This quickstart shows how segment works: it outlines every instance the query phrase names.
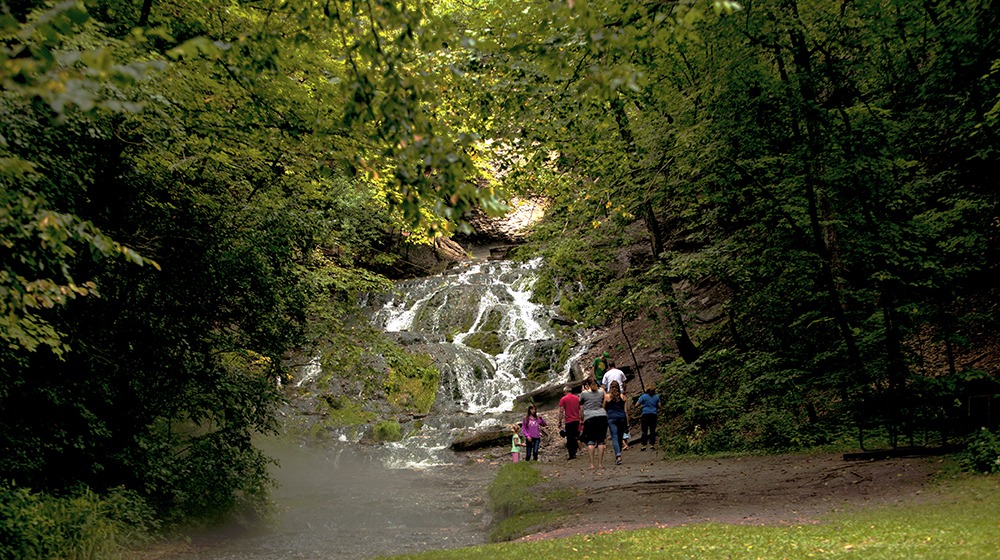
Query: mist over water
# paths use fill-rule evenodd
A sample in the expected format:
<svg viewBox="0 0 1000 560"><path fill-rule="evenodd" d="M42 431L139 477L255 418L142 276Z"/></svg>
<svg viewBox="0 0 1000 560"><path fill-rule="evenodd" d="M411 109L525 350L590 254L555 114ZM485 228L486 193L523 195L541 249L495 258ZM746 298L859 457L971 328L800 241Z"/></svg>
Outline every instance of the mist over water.
<svg viewBox="0 0 1000 560"><path fill-rule="evenodd" d="M426 469L391 469L384 466L382 459L369 454L364 446L344 444L329 448L304 447L276 439L259 442L264 451L280 460L281 466L272 470L278 485L273 494L276 512L272 522L255 527L232 526L192 537L192 552L180 558L204 560L355 559L474 545L485 543L490 518L486 510L485 488L495 473L496 467L473 465L449 465Z"/></svg>

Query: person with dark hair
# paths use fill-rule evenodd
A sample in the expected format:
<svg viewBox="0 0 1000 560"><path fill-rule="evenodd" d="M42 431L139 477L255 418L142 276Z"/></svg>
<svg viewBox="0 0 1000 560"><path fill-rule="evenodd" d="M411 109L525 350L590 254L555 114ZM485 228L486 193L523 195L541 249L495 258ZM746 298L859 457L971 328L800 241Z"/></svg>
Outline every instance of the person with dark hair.
<svg viewBox="0 0 1000 560"><path fill-rule="evenodd" d="M610 391L610 386L612 382L618 382L620 391L624 396L626 393L626 377L623 371L617 368L614 361L609 359L608 362L610 369L604 374L603 387L606 392Z"/></svg>
<svg viewBox="0 0 1000 560"><path fill-rule="evenodd" d="M610 391L604 396L604 405L608 419L608 425L613 448L615 455L615 465L621 465L622 461L623 436L627 430L628 423L627 416L627 401L623 398L618 381L610 381Z"/></svg>
<svg viewBox="0 0 1000 560"><path fill-rule="evenodd" d="M602 355L596 358L593 363L593 370L594 377L600 385L601 383L602 385L604 373L611 367L608 362L611 356L606 350Z"/></svg>
<svg viewBox="0 0 1000 560"><path fill-rule="evenodd" d="M560 435L566 438L566 445L569 460L575 459L577 454L580 423L580 401L578 396L574 394L572 385L567 384L564 388L564 395L560 400L558 404L559 410L559 421Z"/></svg>
<svg viewBox="0 0 1000 560"><path fill-rule="evenodd" d="M579 397L583 416L584 427L583 432L583 441L586 441L591 470L595 468L595 449L597 457L596 468L603 469L603 461L608 427L607 412L603 407L604 399L604 392L594 378L588 378L586 384L587 390L583 391Z"/></svg>
<svg viewBox="0 0 1000 560"><path fill-rule="evenodd" d="M641 430L640 451L645 451L648 442L652 450L655 450L658 414L660 406L660 396L652 386L648 386L636 403L641 407Z"/></svg>
<svg viewBox="0 0 1000 560"><path fill-rule="evenodd" d="M526 416L522 422L522 433L525 437L526 443L524 461L531 461L533 456L537 462L540 444L541 434L541 428L547 425L543 417L538 416L535 405L530 405L527 410Z"/></svg>

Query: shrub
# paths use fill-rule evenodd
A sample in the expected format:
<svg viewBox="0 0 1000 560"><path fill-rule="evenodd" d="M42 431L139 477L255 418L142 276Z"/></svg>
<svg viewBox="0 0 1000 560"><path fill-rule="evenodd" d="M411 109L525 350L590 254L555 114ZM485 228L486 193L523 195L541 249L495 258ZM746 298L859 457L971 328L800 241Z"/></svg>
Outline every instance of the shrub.
<svg viewBox="0 0 1000 560"><path fill-rule="evenodd" d="M670 453L704 453L753 451L784 452L821 445L837 439L843 419L839 414L838 401L827 392L804 389L794 381L806 375L803 371L788 368L778 356L768 353L709 350L695 363L687 364L677 361L665 365L662 370L664 381L658 389L663 399L663 422L659 427L664 449Z"/></svg>
<svg viewBox="0 0 1000 560"><path fill-rule="evenodd" d="M403 439L402 427L398 422L391 420L386 420L375 425L373 436L375 440L380 441L395 442Z"/></svg>
<svg viewBox="0 0 1000 560"><path fill-rule="evenodd" d="M960 455L960 462L963 468L969 471L984 473L1000 473L1000 433L991 431L984 427L973 434L966 448Z"/></svg>
<svg viewBox="0 0 1000 560"><path fill-rule="evenodd" d="M101 497L85 487L65 496L56 497L19 487L9 482L0 483L0 550L0 558L58 558L75 560L111 558L122 554L127 547L147 540L155 529L153 513L146 503L134 493L117 490Z"/></svg>

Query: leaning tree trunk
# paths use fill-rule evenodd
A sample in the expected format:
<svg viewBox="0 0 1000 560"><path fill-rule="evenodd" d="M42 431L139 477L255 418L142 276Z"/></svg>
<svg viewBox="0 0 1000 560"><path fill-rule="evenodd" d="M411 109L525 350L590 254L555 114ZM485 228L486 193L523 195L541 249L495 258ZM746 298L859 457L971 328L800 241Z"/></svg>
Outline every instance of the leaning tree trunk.
<svg viewBox="0 0 1000 560"><path fill-rule="evenodd" d="M689 335L673 283L673 279L665 275L661 278L661 292L665 299L672 328L672 334L679 356L687 363L693 363L701 356L701 352ZM632 159L636 149L635 143L624 104L620 96L615 96L611 102L612 110L618 127L619 135L626 148L630 171L628 177L635 177L637 166ZM661 230L652 205L647 199L641 203L645 225L650 236L654 258L662 264L664 247Z"/></svg>
<svg viewBox="0 0 1000 560"><path fill-rule="evenodd" d="M803 163L803 195L807 201L810 241L819 262L818 283L827 296L830 312L843 342L855 386L865 388L868 383L865 367L836 282L833 267L833 259L824 238L822 221L819 213L818 193L820 173L815 163L821 160L823 141L821 134L822 121L816 88L813 82L813 72L811 54L802 30L793 27L789 32L793 62L802 75L797 81L802 109L800 116L804 122L805 133L793 122L793 132L802 139L808 151ZM788 12L791 21L799 20L796 0L786 0L783 5ZM787 73L781 76L788 82ZM845 386L842 391L847 392L849 388Z"/></svg>

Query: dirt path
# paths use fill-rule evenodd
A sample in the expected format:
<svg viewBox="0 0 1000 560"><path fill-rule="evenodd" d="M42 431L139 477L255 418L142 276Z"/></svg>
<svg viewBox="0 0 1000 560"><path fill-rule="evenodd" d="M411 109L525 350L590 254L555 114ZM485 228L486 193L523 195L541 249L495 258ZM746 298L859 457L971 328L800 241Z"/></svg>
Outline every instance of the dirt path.
<svg viewBox="0 0 1000 560"><path fill-rule="evenodd" d="M934 457L910 457L871 461L845 461L841 454L795 455L686 460L663 460L650 451L641 452L634 447L625 452L623 465L615 466L612 458L601 472L590 470L585 456L568 462L563 455L538 463L547 481L537 488L541 493L568 488L576 494L565 507L574 512L560 520L560 527L531 535L522 540L554 538L584 533L708 522L761 525L814 523L828 513L876 504L913 503L930 497L929 482L942 466L941 459Z"/></svg>

